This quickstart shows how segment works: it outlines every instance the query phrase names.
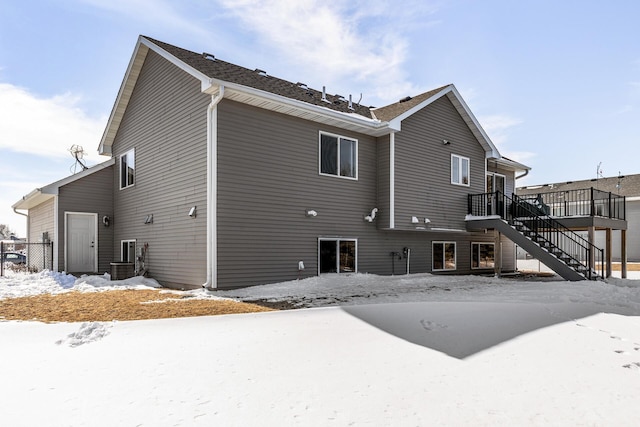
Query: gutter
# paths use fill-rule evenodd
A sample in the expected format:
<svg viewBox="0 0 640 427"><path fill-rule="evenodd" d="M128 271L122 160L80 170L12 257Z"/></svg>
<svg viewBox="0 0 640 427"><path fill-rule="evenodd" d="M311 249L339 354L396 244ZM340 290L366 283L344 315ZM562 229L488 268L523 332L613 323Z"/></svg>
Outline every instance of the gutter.
<svg viewBox="0 0 640 427"><path fill-rule="evenodd" d="M529 169L526 169L522 174L515 177L515 180L517 180L526 176L529 174Z"/></svg>
<svg viewBox="0 0 640 427"><path fill-rule="evenodd" d="M206 242L207 270L206 281L202 286L209 291L217 288L217 106L224 97L225 87L220 85L217 95L211 95L211 102L207 109L207 195Z"/></svg>

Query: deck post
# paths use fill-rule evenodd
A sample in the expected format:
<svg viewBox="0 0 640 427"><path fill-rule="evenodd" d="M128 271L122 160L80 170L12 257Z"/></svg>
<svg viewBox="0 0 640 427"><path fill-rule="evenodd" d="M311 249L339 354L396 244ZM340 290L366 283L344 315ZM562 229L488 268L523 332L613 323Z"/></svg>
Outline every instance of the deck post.
<svg viewBox="0 0 640 427"><path fill-rule="evenodd" d="M595 263L595 251L593 250L593 246L595 246L595 227L593 226L589 226L588 229L588 240L592 248L589 252L589 268L594 269L596 268Z"/></svg>
<svg viewBox="0 0 640 427"><path fill-rule="evenodd" d="M612 273L612 228L606 228L606 276L607 278L611 277Z"/></svg>
<svg viewBox="0 0 640 427"><path fill-rule="evenodd" d="M627 230L624 229L620 230L621 236L621 278L626 279L627 277L627 252L626 235L626 231Z"/></svg>
<svg viewBox="0 0 640 427"><path fill-rule="evenodd" d="M494 262L494 272L496 277L500 277L502 269L502 256L501 237L501 233L495 229Z"/></svg>

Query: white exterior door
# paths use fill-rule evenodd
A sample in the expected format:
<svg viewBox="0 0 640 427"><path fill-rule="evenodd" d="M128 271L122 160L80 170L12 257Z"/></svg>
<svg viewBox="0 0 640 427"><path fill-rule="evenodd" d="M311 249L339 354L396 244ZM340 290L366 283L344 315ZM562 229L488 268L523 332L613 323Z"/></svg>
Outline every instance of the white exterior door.
<svg viewBox="0 0 640 427"><path fill-rule="evenodd" d="M65 215L65 228L66 232L65 241L65 270L68 272L97 272L97 214L89 213L71 213L67 212Z"/></svg>

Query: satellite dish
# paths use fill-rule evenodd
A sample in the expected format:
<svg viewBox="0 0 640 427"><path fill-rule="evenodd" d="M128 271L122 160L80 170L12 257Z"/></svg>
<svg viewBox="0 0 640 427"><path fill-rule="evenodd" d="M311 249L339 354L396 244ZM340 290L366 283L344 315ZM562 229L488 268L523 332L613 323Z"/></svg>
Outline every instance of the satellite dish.
<svg viewBox="0 0 640 427"><path fill-rule="evenodd" d="M76 161L71 167L70 169L73 174L77 173L79 166L83 170L89 169L82 160L85 153L83 147L74 143L68 150L75 159Z"/></svg>

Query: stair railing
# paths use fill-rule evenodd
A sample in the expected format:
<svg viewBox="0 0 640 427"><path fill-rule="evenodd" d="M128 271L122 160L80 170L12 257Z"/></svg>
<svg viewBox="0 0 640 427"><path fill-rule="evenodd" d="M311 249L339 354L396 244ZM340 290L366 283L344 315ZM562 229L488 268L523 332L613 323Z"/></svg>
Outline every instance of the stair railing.
<svg viewBox="0 0 640 427"><path fill-rule="evenodd" d="M537 203L520 198L515 194L512 198L498 191L497 192L472 195L468 195L468 213L473 216L498 216L520 232L526 235L572 268L591 280L604 276L604 251L593 244L548 215L549 211L541 201ZM600 275L596 270L600 265Z"/></svg>

